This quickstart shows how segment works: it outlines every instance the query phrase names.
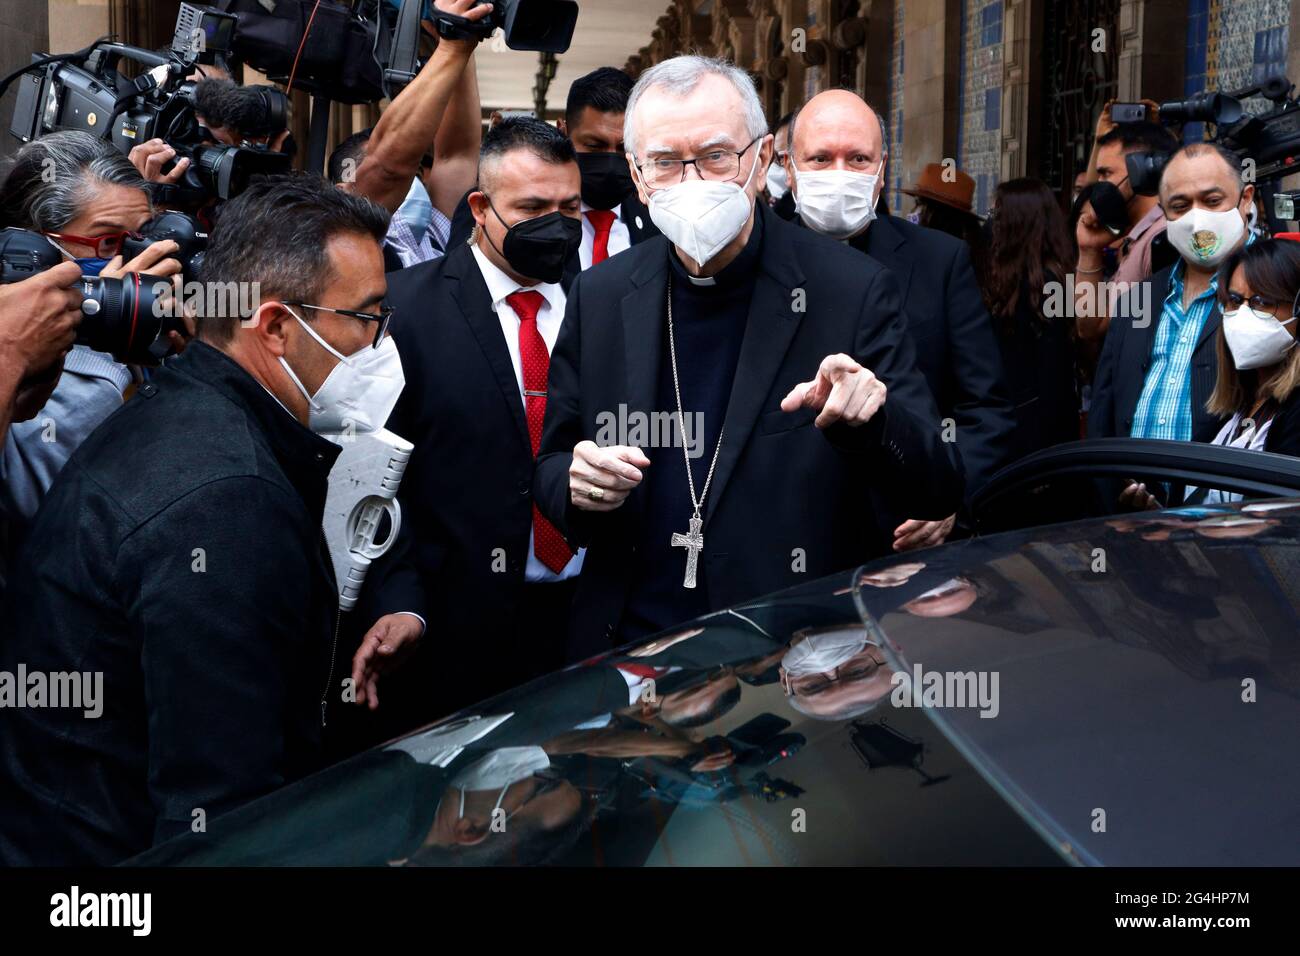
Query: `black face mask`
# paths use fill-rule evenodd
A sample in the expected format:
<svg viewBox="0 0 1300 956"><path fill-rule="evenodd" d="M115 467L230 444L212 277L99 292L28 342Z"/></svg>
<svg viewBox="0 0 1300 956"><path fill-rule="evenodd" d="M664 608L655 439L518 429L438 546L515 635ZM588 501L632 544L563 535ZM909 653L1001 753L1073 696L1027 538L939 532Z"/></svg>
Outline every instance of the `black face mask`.
<svg viewBox="0 0 1300 956"><path fill-rule="evenodd" d="M489 199L489 205L502 223L509 226L502 247L499 251L513 270L522 276L548 283L558 282L563 276L565 265L578 249L582 238L582 226L578 219L556 212L518 222L512 226L506 224Z"/></svg>
<svg viewBox="0 0 1300 956"><path fill-rule="evenodd" d="M622 153L588 153L578 152L577 156L581 177L581 195L585 203L592 208L603 210L613 209L621 204L634 189L626 159Z"/></svg>

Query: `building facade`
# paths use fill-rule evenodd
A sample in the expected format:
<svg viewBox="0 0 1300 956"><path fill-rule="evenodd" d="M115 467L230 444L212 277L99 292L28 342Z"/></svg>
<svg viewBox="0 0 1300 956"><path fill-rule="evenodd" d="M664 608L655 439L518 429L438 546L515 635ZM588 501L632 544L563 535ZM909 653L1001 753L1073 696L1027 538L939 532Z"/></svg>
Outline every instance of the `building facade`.
<svg viewBox="0 0 1300 956"><path fill-rule="evenodd" d="M899 189L914 181L924 164L950 159L975 178L977 212L986 213L998 181L1022 175L1040 176L1063 198L1069 193L1075 174L1085 167L1096 121L1106 99L1172 101L1203 90L1236 91L1280 72L1300 81L1300 15L1292 17L1290 0L804 0L672 0L647 43L626 60L631 74L686 51L728 57L752 73L772 121L822 90L843 87L860 92L888 123L891 154L887 177L888 200L892 209L911 208ZM1199 124L1184 131L1187 138L1205 135ZM1260 109L1268 105L1257 99L1247 108Z"/></svg>

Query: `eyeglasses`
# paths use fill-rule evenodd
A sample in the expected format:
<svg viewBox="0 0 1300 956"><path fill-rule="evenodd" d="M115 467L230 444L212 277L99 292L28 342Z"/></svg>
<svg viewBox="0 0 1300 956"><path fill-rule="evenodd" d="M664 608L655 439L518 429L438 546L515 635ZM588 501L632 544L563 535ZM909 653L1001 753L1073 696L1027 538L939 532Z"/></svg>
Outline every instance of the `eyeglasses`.
<svg viewBox="0 0 1300 956"><path fill-rule="evenodd" d="M1266 312L1271 312L1282 303L1267 298L1257 294L1245 298L1237 292L1230 291L1225 294L1226 303L1234 309L1239 308L1244 304L1248 304L1253 309Z"/></svg>
<svg viewBox="0 0 1300 956"><path fill-rule="evenodd" d="M323 307L299 301L284 301L285 305L296 306L309 309L342 315L369 322L375 322L379 323L373 342L373 348L379 348L388 330L394 310L388 306L381 306L379 314L342 309Z"/></svg>
<svg viewBox="0 0 1300 956"><path fill-rule="evenodd" d="M879 652L872 647L868 647L866 655L859 656L827 672L788 677L783 682L787 696L814 696L827 690L835 683L846 682L850 683L868 679L886 664L876 656Z"/></svg>
<svg viewBox="0 0 1300 956"><path fill-rule="evenodd" d="M70 234L51 232L42 232L46 237L66 242L92 247L96 258L112 258L120 253L123 241L131 234L128 230L94 237L87 237Z"/></svg>
<svg viewBox="0 0 1300 956"><path fill-rule="evenodd" d="M737 178L740 172L740 158L760 140L761 136L756 138L740 151L713 149L693 159L688 160L664 158L653 159L637 166L647 187L654 189L667 187L684 181L686 167L693 164L702 179L726 181Z"/></svg>

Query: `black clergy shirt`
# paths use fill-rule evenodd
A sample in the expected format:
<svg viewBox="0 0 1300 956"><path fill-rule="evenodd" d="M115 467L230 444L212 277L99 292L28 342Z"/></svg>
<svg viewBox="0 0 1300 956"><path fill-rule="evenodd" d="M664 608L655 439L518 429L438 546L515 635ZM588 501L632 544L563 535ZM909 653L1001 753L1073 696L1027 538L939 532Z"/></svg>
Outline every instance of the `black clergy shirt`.
<svg viewBox="0 0 1300 956"><path fill-rule="evenodd" d="M752 233L740 254L705 285L691 279L672 245L668 247L677 368L680 381L682 406L692 453L699 452L690 461L697 499L702 495L725 417L739 357L759 265L762 242L762 217L755 215ZM710 610L703 555L699 561L695 589L683 587L688 549L670 545L673 533L686 533L694 510L686 474L686 458L679 444L672 447L643 448L652 465L643 471L647 506L637 553L639 561L620 630L622 640L633 640L703 614ZM656 334L661 356L654 412L669 412L677 423L677 407L665 310ZM714 499L712 490L703 500L704 536L708 542L708 516ZM693 431L695 421L702 421L703 441Z"/></svg>

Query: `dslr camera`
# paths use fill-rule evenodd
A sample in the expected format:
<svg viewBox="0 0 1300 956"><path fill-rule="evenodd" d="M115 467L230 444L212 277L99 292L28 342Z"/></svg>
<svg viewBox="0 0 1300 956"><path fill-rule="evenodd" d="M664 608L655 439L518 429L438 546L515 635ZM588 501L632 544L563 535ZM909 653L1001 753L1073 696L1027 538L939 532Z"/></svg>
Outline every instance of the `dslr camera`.
<svg viewBox="0 0 1300 956"><path fill-rule="evenodd" d="M158 365L170 350L169 331L186 331L174 301L172 279L133 273L119 278L83 275L80 287L82 320L78 327L76 341L99 351L109 352L123 364ZM20 282L63 262L64 254L42 234L25 229L8 227L0 230L0 285ZM149 225L157 233L151 238L137 237L133 240L141 248L160 238L174 238L173 232L184 233L185 229L174 218L159 226L157 219ZM161 219L184 215L179 213L166 213Z"/></svg>

